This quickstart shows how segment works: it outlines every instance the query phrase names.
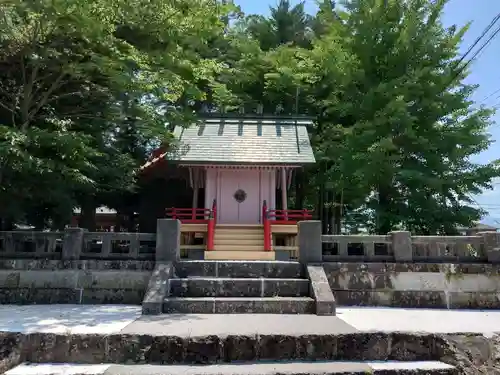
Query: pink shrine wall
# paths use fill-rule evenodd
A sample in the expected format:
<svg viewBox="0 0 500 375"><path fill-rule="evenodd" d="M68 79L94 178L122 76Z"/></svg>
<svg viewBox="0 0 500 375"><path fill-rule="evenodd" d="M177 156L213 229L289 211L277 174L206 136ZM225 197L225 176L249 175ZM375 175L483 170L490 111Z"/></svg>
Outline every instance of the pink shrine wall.
<svg viewBox="0 0 500 375"><path fill-rule="evenodd" d="M263 169L255 168L208 168L206 175L205 196L206 208L211 208L213 200L217 199L217 222L223 224L257 224L261 222L262 204L265 199L269 209L275 209L276 169L267 168ZM235 197L235 193L240 190L243 192L240 196L240 202Z"/></svg>

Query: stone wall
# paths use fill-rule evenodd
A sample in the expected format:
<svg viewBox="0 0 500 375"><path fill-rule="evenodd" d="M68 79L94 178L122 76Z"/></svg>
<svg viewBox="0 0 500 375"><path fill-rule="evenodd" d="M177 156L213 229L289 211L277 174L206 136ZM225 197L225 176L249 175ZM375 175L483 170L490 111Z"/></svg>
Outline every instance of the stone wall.
<svg viewBox="0 0 500 375"><path fill-rule="evenodd" d="M323 264L328 280L338 305L369 306L418 307L433 308L500 308L500 266L492 264L446 264L390 263L337 263L329 262Z"/></svg>
<svg viewBox="0 0 500 375"><path fill-rule="evenodd" d="M88 260L69 261L53 260L33 260L23 259L7 260L0 260L0 304L48 304L57 303L80 304L141 304L154 266L154 261L122 261Z"/></svg>

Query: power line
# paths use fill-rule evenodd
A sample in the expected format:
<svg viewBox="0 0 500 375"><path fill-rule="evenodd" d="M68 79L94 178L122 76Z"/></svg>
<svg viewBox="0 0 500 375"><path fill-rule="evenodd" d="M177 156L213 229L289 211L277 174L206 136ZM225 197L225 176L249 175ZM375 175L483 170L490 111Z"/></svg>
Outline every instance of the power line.
<svg viewBox="0 0 500 375"><path fill-rule="evenodd" d="M498 34L500 31L500 27L498 27L488 39L481 46L466 63L462 65L462 66L457 72L448 85L452 84L463 72L478 56L491 42ZM457 63L457 67L460 65L474 48L486 35L499 20L500 18L500 13L498 13L493 19L488 26L484 29L482 33L469 48L465 54L461 57Z"/></svg>
<svg viewBox="0 0 500 375"><path fill-rule="evenodd" d="M494 95L500 92L500 88L496 90L492 93L488 95L484 98L478 103L479 105L483 103ZM495 98L495 99L499 99L500 97L500 95Z"/></svg>
<svg viewBox="0 0 500 375"><path fill-rule="evenodd" d="M484 209L484 207L480 204L478 203L476 199L475 199L471 196L469 196L469 197L480 209L484 211L489 212L488 210ZM495 223L500 225L500 222L498 220L494 219L493 220Z"/></svg>
<svg viewBox="0 0 500 375"><path fill-rule="evenodd" d="M493 19L488 26L484 29L482 33L469 48L465 54L461 57L457 64L460 65L467 56L474 48L485 36L494 25L500 18L500 13L493 18Z"/></svg>

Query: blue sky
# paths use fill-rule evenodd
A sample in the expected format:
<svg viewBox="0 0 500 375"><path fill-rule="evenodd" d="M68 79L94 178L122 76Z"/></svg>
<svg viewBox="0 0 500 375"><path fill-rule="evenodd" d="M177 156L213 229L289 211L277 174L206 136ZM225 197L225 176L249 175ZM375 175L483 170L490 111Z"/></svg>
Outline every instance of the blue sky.
<svg viewBox="0 0 500 375"><path fill-rule="evenodd" d="M491 138L497 142L491 145L489 149L476 157L475 161L483 163L500 158L500 69L497 69L499 56L497 54L500 49L500 35L497 36L471 66L471 73L467 80L471 83L480 85L473 97L476 102L491 106L499 105L499 112L493 117L494 123L490 128ZM462 49L465 53L468 48L482 32L485 27L491 22L494 16L500 12L500 0L449 0L443 16L443 21L446 26L456 25L461 26L471 22L470 28L464 39ZM487 224L500 226L500 178L495 184L495 190L485 191L482 195L475 197L478 204L490 213L482 220ZM245 13L269 14L269 6L273 6L278 2L274 0L235 0ZM305 0L306 10L312 14L316 9L314 0Z"/></svg>

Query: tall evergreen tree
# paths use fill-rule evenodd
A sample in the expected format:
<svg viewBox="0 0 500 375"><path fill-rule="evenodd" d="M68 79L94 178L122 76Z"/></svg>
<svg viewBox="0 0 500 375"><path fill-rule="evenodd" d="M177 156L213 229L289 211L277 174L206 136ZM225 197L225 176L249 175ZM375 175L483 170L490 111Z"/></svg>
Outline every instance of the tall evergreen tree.
<svg viewBox="0 0 500 375"><path fill-rule="evenodd" d="M487 129L490 124L491 111L485 108L476 109L472 105L471 95L476 87L462 82L468 73L458 63L459 46L466 29L444 28L440 19L446 0L431 2L420 0L403 2L395 0L346 1L345 26L338 41L354 60L350 62L355 69L351 74L352 83L339 93L335 91L327 103L329 110L347 117L350 122L334 129L342 134L336 143L342 145L338 160L344 167L335 166L332 170L335 180L347 177L338 175L338 170L361 176L364 184L371 192L365 199L374 232L383 233L401 227L420 233L451 233L457 225L467 225L480 218L481 212L470 205L470 195L490 187L492 178L500 174L496 163L479 165L472 162L470 157L485 149L491 144ZM323 141L328 143L329 137L324 136Z"/></svg>

